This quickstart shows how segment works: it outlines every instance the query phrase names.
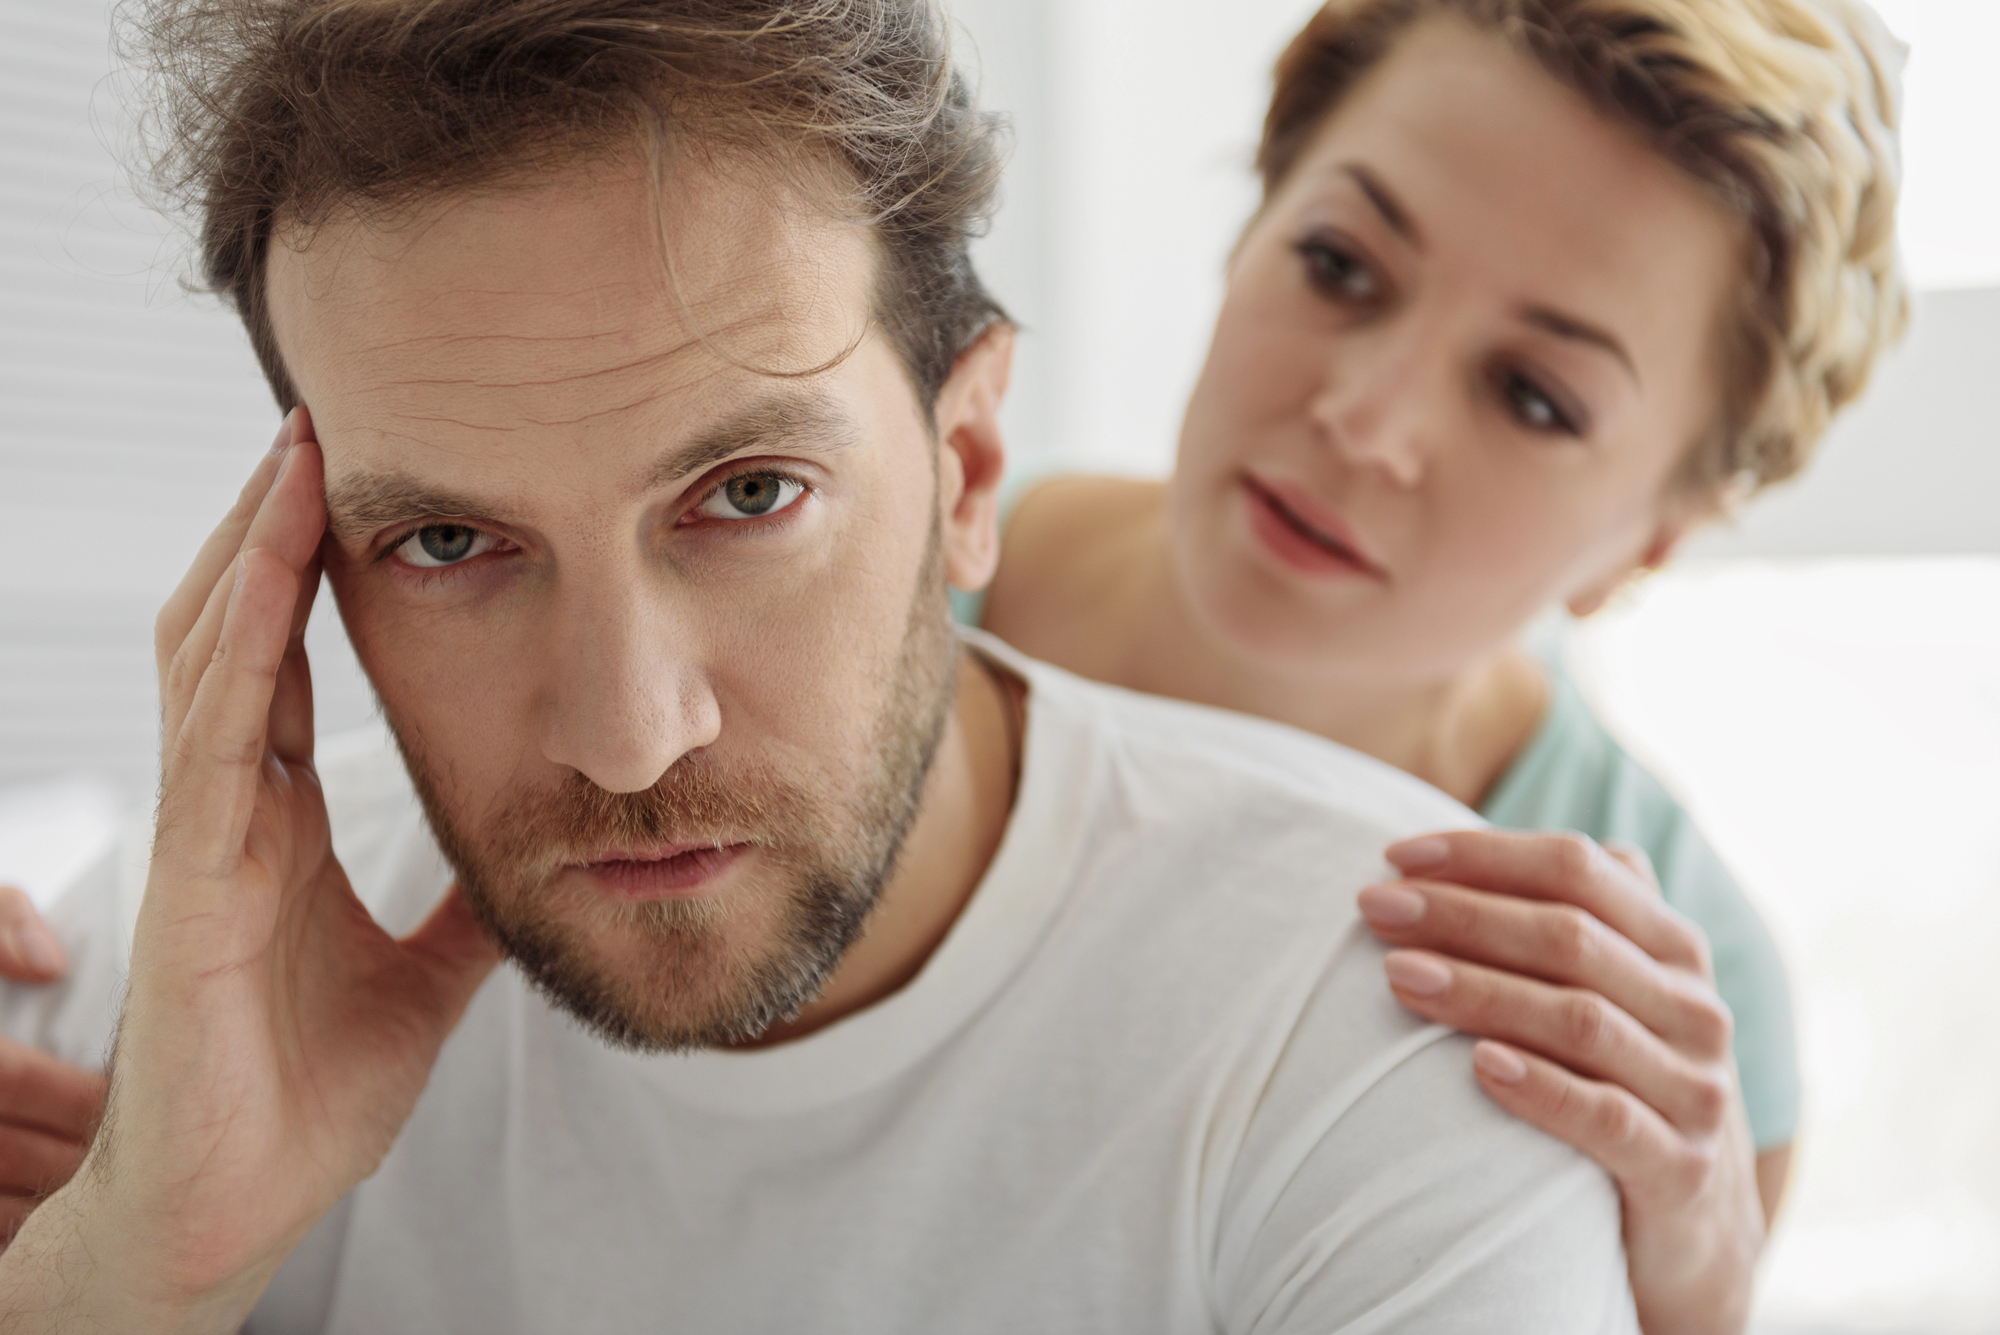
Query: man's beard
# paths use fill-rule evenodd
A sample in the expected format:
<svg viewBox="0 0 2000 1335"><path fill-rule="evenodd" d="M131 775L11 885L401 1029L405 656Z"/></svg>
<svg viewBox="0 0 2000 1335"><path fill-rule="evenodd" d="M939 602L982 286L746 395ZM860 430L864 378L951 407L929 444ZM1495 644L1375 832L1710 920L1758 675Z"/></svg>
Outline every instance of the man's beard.
<svg viewBox="0 0 2000 1335"><path fill-rule="evenodd" d="M683 757L646 792L612 794L573 771L554 791L517 794L474 836L453 821L431 758L399 728L396 737L436 838L480 920L545 996L609 1042L639 1051L673 1051L746 1042L793 1018L821 992L878 901L920 807L926 779L951 710L957 647L949 622L938 530L934 527L890 688L874 724L871 764L862 782L801 784L770 769L724 774L699 751ZM727 900L674 898L618 903L577 875L555 884L565 867L620 849L677 843L749 844L757 861L738 858ZM639 962L600 959L582 926L610 932Z"/></svg>

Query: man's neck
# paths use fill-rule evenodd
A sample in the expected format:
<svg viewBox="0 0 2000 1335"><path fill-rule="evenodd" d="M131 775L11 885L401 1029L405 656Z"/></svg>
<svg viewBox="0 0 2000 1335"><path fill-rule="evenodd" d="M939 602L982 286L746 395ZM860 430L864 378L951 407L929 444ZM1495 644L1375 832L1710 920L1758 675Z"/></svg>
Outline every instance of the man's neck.
<svg viewBox="0 0 2000 1335"><path fill-rule="evenodd" d="M794 1020L766 1031L753 1047L802 1038L893 994L913 978L943 940L979 885L1004 835L1013 806L1021 751L1020 722L1025 716L1026 685L972 650L958 653L954 703L926 781L920 811L907 836L895 868L862 933L847 952L823 993Z"/></svg>

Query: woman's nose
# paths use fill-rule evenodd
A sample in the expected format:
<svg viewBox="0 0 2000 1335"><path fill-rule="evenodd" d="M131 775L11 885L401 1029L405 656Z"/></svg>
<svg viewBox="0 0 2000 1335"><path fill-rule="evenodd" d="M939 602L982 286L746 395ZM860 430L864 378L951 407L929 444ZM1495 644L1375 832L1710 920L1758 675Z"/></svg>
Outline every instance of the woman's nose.
<svg viewBox="0 0 2000 1335"><path fill-rule="evenodd" d="M1440 361L1433 339L1415 323L1402 329L1370 331L1333 350L1325 383L1308 410L1331 448L1350 463L1376 469L1400 487L1413 487L1422 481L1444 387L1430 369Z"/></svg>
<svg viewBox="0 0 2000 1335"><path fill-rule="evenodd" d="M543 752L547 759L574 769L597 786L616 793L641 791L653 785L679 758L716 740L721 715L704 666L694 648L702 638L628 575L590 582L599 592L573 587L554 610L546 643L551 685L543 720Z"/></svg>

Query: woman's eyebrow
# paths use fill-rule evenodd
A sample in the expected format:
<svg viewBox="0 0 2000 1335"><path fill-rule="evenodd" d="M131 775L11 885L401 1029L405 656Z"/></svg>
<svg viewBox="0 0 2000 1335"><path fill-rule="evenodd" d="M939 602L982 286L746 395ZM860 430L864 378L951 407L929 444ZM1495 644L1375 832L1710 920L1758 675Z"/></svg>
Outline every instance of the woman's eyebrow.
<svg viewBox="0 0 2000 1335"><path fill-rule="evenodd" d="M1367 166L1357 163L1342 164L1342 170L1370 201L1386 225L1394 232L1420 250L1424 245L1422 234L1410 214L1393 193Z"/></svg>
<svg viewBox="0 0 2000 1335"><path fill-rule="evenodd" d="M1634 362L1624 345L1611 333L1587 322L1543 306L1529 306L1518 312L1519 318L1529 324L1560 337L1592 345L1610 353L1621 363L1636 384L1640 383L1640 377Z"/></svg>

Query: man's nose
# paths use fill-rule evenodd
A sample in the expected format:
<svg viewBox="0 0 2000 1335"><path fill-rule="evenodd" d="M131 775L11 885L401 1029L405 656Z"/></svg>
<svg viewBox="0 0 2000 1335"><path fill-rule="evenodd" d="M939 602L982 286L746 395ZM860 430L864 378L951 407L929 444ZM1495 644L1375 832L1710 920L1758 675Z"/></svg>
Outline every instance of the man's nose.
<svg viewBox="0 0 2000 1335"><path fill-rule="evenodd" d="M1422 479L1450 388L1438 371L1444 360L1433 333L1413 321L1400 328L1372 331L1368 337L1346 341L1331 354L1326 382L1308 410L1330 447L1351 463L1376 469L1399 486L1415 487Z"/></svg>
<svg viewBox="0 0 2000 1335"><path fill-rule="evenodd" d="M558 600L545 641L550 687L544 709L542 749L547 759L574 769L600 788L621 794L650 788L679 758L716 740L721 712L696 649L699 639L667 603L646 586L646 576L631 570L572 580Z"/></svg>

